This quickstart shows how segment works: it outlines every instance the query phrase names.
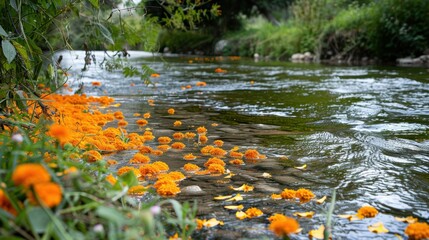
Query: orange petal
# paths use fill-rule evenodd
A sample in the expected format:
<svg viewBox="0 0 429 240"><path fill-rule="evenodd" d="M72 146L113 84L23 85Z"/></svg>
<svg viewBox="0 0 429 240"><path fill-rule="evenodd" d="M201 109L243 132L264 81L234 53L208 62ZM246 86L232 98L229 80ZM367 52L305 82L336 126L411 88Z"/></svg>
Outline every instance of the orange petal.
<svg viewBox="0 0 429 240"><path fill-rule="evenodd" d="M224 206L225 209L234 210L241 210L245 207L242 205L230 205L228 206Z"/></svg>
<svg viewBox="0 0 429 240"><path fill-rule="evenodd" d="M311 211L309 212L297 212L293 213L294 216L303 217L312 218L315 213L316 212Z"/></svg>
<svg viewBox="0 0 429 240"><path fill-rule="evenodd" d="M405 218L395 217L396 222L397 221L410 223L414 223L418 221L418 219L411 216L409 216Z"/></svg>

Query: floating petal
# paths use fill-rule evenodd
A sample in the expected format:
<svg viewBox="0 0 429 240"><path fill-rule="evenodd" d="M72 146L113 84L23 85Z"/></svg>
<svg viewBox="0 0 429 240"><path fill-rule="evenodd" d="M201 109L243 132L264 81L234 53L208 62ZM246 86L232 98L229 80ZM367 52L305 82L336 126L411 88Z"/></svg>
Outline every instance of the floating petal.
<svg viewBox="0 0 429 240"><path fill-rule="evenodd" d="M304 165L297 167L294 168L301 170L305 170L307 167L307 166L305 163Z"/></svg>
<svg viewBox="0 0 429 240"><path fill-rule="evenodd" d="M225 200L228 201L239 201L243 200L243 197L239 194L238 193L235 197Z"/></svg>
<svg viewBox="0 0 429 240"><path fill-rule="evenodd" d="M225 196L220 196L214 197L214 200L223 200L228 199L232 197L232 195L229 195Z"/></svg>
<svg viewBox="0 0 429 240"><path fill-rule="evenodd" d="M322 225L316 230L311 230L309 233L309 237L312 238L320 239L324 239L324 232L325 228L324 225Z"/></svg>
<svg viewBox="0 0 429 240"><path fill-rule="evenodd" d="M241 210L245 207L242 205L230 205L228 206L224 206L225 209L234 210Z"/></svg>
<svg viewBox="0 0 429 240"><path fill-rule="evenodd" d="M372 225L368 226L369 231L379 234L377 233L385 233L389 232L388 229L385 228L382 222L377 222L379 223L376 223Z"/></svg>
<svg viewBox="0 0 429 240"><path fill-rule="evenodd" d="M397 221L410 223L414 223L418 221L418 219L411 216L409 216L405 218L395 217L396 222Z"/></svg>
<svg viewBox="0 0 429 240"><path fill-rule="evenodd" d="M341 218L345 218L349 220L350 221L360 220L362 219L357 216L358 215L345 214L343 215L337 215Z"/></svg>
<svg viewBox="0 0 429 240"><path fill-rule="evenodd" d="M326 200L327 196L325 196L317 200L316 201L317 204L321 204Z"/></svg>
<svg viewBox="0 0 429 240"><path fill-rule="evenodd" d="M311 211L309 212L297 212L293 213L293 216L303 217L312 218L315 213L316 212Z"/></svg>
<svg viewBox="0 0 429 240"><path fill-rule="evenodd" d="M238 191L242 191L246 192L249 191L253 191L254 187L249 185L243 184L242 186L235 188L231 186L229 187L233 190Z"/></svg>
<svg viewBox="0 0 429 240"><path fill-rule="evenodd" d="M245 212L241 211L237 211L236 213L236 217L241 220L245 219L246 217L247 219L247 214Z"/></svg>
<svg viewBox="0 0 429 240"><path fill-rule="evenodd" d="M218 221L217 219L213 218L211 219L210 219L206 221L203 222L203 226L208 227L213 227L219 225L224 225L224 222L222 221Z"/></svg>

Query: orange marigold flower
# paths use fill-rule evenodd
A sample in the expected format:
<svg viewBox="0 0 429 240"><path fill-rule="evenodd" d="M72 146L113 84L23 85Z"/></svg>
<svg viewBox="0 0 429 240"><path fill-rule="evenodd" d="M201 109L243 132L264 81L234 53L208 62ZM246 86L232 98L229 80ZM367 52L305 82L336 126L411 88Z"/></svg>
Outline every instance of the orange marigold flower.
<svg viewBox="0 0 429 240"><path fill-rule="evenodd" d="M139 169L142 176L151 178L156 176L161 170L160 169L157 165L151 164L147 164L145 165L141 165Z"/></svg>
<svg viewBox="0 0 429 240"><path fill-rule="evenodd" d="M181 142L176 142L172 144L171 147L175 149L183 149L187 146Z"/></svg>
<svg viewBox="0 0 429 240"><path fill-rule="evenodd" d="M224 161L218 158L214 157L212 158L211 158L207 161L204 163L205 168L206 167L207 167L213 164L218 164L222 166L225 166L226 165Z"/></svg>
<svg viewBox="0 0 429 240"><path fill-rule="evenodd" d="M285 188L282 192L281 194L280 194L283 199L294 199L296 196L296 191L294 190Z"/></svg>
<svg viewBox="0 0 429 240"><path fill-rule="evenodd" d="M186 134L185 132L185 136L187 139L191 139L195 137L196 135L196 134L191 132L187 132Z"/></svg>
<svg viewBox="0 0 429 240"><path fill-rule="evenodd" d="M91 150L89 151L88 151L84 153L83 154L83 155L87 162L91 162L90 163L98 161L102 159L102 155L97 151L95 150Z"/></svg>
<svg viewBox="0 0 429 240"><path fill-rule="evenodd" d="M199 141L204 144L208 141L208 137L205 135L200 135L199 137Z"/></svg>
<svg viewBox="0 0 429 240"><path fill-rule="evenodd" d="M153 186L154 188L158 188L163 185L166 184L168 184L177 185L176 181L175 181L167 176L166 177L160 178L155 182Z"/></svg>
<svg viewBox="0 0 429 240"><path fill-rule="evenodd" d="M116 119L120 120L124 119L123 113L119 111L115 112L113 113L115 114L113 114Z"/></svg>
<svg viewBox="0 0 429 240"><path fill-rule="evenodd" d="M133 167L127 166L126 166L119 168L117 171L117 175L120 176L130 171L133 171L135 176L137 177L141 176L141 171L140 173L139 169Z"/></svg>
<svg viewBox="0 0 429 240"><path fill-rule="evenodd" d="M25 187L30 187L30 186L35 184L40 183L50 182L51 178L51 177L47 170L42 165L35 163L25 163L17 166L14 171L12 175L12 181L13 181L15 185L21 185Z"/></svg>
<svg viewBox="0 0 429 240"><path fill-rule="evenodd" d="M197 171L200 170L200 167L195 164L188 163L184 165L183 169L186 171L191 171L189 172L193 171Z"/></svg>
<svg viewBox="0 0 429 240"><path fill-rule="evenodd" d="M245 151L244 155L246 159L258 159L260 154L259 153L257 150L253 149L249 149Z"/></svg>
<svg viewBox="0 0 429 240"><path fill-rule="evenodd" d="M186 179L186 178L183 173L182 173L178 171L174 171L164 174L159 174L158 178L162 178L166 177L171 179L175 181L180 181Z"/></svg>
<svg viewBox="0 0 429 240"><path fill-rule="evenodd" d="M177 185L169 184L164 184L157 188L157 193L161 196L174 196L179 193L180 193L180 189Z"/></svg>
<svg viewBox="0 0 429 240"><path fill-rule="evenodd" d="M156 156L160 156L164 154L164 151L160 150L152 150L151 153L152 154Z"/></svg>
<svg viewBox="0 0 429 240"><path fill-rule="evenodd" d="M73 174L77 174L79 171L76 167L72 166L71 167L64 170L63 173L66 175Z"/></svg>
<svg viewBox="0 0 429 240"><path fill-rule="evenodd" d="M196 155L195 157L192 153L188 153L190 154L186 154L183 158L183 159L188 160L195 160L196 159Z"/></svg>
<svg viewBox="0 0 429 240"><path fill-rule="evenodd" d="M362 206L357 212L357 216L361 218L370 218L375 217L378 213L378 212L374 207L370 206Z"/></svg>
<svg viewBox="0 0 429 240"><path fill-rule="evenodd" d="M169 166L164 162L160 161L155 161L157 162L152 163L154 166L159 167L157 168L161 170L159 171L167 171L169 170Z"/></svg>
<svg viewBox="0 0 429 240"><path fill-rule="evenodd" d="M173 138L176 140L180 140L184 138L186 136L184 134L180 132L177 132L173 134Z"/></svg>
<svg viewBox="0 0 429 240"><path fill-rule="evenodd" d="M148 121L144 119L140 119L136 121L136 124L140 126L146 126L148 123Z"/></svg>
<svg viewBox="0 0 429 240"><path fill-rule="evenodd" d="M0 189L0 208L7 212L8 212L13 215L16 215L17 213L15 209L11 203L9 199L3 191L4 190Z"/></svg>
<svg viewBox="0 0 429 240"><path fill-rule="evenodd" d="M129 162L131 164L143 164L148 163L150 162L150 158L148 156L144 155L141 153L136 153Z"/></svg>
<svg viewBox="0 0 429 240"><path fill-rule="evenodd" d="M59 205L62 199L62 191L60 185L57 184L52 182L46 182L42 183L38 183L33 186L35 194L37 195L40 201L40 203L49 208ZM32 191L28 191L27 196L30 202L31 203L35 205L39 203L38 202Z"/></svg>
<svg viewBox="0 0 429 240"><path fill-rule="evenodd" d="M282 199L282 198L281 194L274 194L274 192L271 196L271 199L276 200Z"/></svg>
<svg viewBox="0 0 429 240"><path fill-rule="evenodd" d="M163 152L169 151L168 150L172 147L168 146L170 145L165 144L157 146L157 149L161 150Z"/></svg>
<svg viewBox="0 0 429 240"><path fill-rule="evenodd" d="M196 86L201 86L202 87L207 85L207 83L202 81L199 82L198 83L197 81Z"/></svg>
<svg viewBox="0 0 429 240"><path fill-rule="evenodd" d="M220 68L216 68L215 71L217 73L225 73L228 71Z"/></svg>
<svg viewBox="0 0 429 240"><path fill-rule="evenodd" d="M147 153L151 153L151 152L153 149L149 146L143 146L138 149L140 153L144 154Z"/></svg>
<svg viewBox="0 0 429 240"><path fill-rule="evenodd" d="M158 142L161 144L167 144L171 142L172 140L171 138L164 136L158 138Z"/></svg>
<svg viewBox="0 0 429 240"><path fill-rule="evenodd" d="M174 127L178 127L182 125L182 122L180 121L176 121L173 123Z"/></svg>
<svg viewBox="0 0 429 240"><path fill-rule="evenodd" d="M167 113L168 111L168 114L172 115L176 112L175 111L173 108L169 108L171 109L168 109Z"/></svg>
<svg viewBox="0 0 429 240"><path fill-rule="evenodd" d="M142 116L146 119L150 118L151 116L152 115L148 112L146 113Z"/></svg>
<svg viewBox="0 0 429 240"><path fill-rule="evenodd" d="M160 74L156 73L154 73L149 76L155 78L161 77L160 76Z"/></svg>
<svg viewBox="0 0 429 240"><path fill-rule="evenodd" d="M215 140L213 143L218 147L222 147L224 143L222 140Z"/></svg>
<svg viewBox="0 0 429 240"><path fill-rule="evenodd" d="M211 150L215 148L214 147L210 145L208 145L204 147L200 150L201 153L205 155L210 153Z"/></svg>
<svg viewBox="0 0 429 240"><path fill-rule="evenodd" d="M247 209L245 213L246 213L247 217L250 218L258 217L262 215L263 215L263 213L260 209L253 207L248 209Z"/></svg>
<svg viewBox="0 0 429 240"><path fill-rule="evenodd" d="M227 153L226 151L220 148L212 148L214 149L210 150L210 154L213 156L216 156L221 157L226 155Z"/></svg>
<svg viewBox="0 0 429 240"><path fill-rule="evenodd" d="M204 220L198 219L197 217L196 221L196 225L197 223L196 229L199 230L203 228Z"/></svg>
<svg viewBox="0 0 429 240"><path fill-rule="evenodd" d="M197 133L200 134L205 134L207 131L207 129L203 126L197 128Z"/></svg>
<svg viewBox="0 0 429 240"><path fill-rule="evenodd" d="M128 124L128 122L124 120L120 120L118 123L118 127L126 127Z"/></svg>
<svg viewBox="0 0 429 240"><path fill-rule="evenodd" d="M429 224L424 222L415 222L417 223L412 223L407 226L405 230L405 233L409 238L410 239L414 240L427 239L429 238Z"/></svg>
<svg viewBox="0 0 429 240"><path fill-rule="evenodd" d="M47 134L50 136L55 138L61 141L61 140L65 140L70 137L71 133L71 132L66 126L58 124L54 124L52 125L51 125Z"/></svg>
<svg viewBox="0 0 429 240"><path fill-rule="evenodd" d="M95 81L93 81L92 84L92 86L101 86L101 82Z"/></svg>
<svg viewBox="0 0 429 240"><path fill-rule="evenodd" d="M111 174L107 176L106 175L105 180L111 184L111 185L115 185L117 181L117 179Z"/></svg>
<svg viewBox="0 0 429 240"><path fill-rule="evenodd" d="M150 106L154 106L155 101L152 99L148 99L147 101Z"/></svg>
<svg viewBox="0 0 429 240"><path fill-rule="evenodd" d="M207 170L211 173L218 174L223 174L225 173L225 169L222 165L218 164L213 164L209 165Z"/></svg>
<svg viewBox="0 0 429 240"><path fill-rule="evenodd" d="M272 221L270 225L269 224L269 229L275 233L276 235L280 237L289 235L297 232L299 228L299 223L294 219L286 216L278 219L279 220Z"/></svg>
<svg viewBox="0 0 429 240"><path fill-rule="evenodd" d="M147 189L147 188L141 185L136 185L138 186L134 186L130 187L127 193L130 195L142 195L146 193Z"/></svg>
<svg viewBox="0 0 429 240"><path fill-rule="evenodd" d="M235 160L230 160L229 163L235 165L244 165L244 161L240 159L233 159Z"/></svg>
<svg viewBox="0 0 429 240"><path fill-rule="evenodd" d="M309 190L304 188L301 188L296 191L296 197L300 199L301 202L306 202L310 200L316 196Z"/></svg>

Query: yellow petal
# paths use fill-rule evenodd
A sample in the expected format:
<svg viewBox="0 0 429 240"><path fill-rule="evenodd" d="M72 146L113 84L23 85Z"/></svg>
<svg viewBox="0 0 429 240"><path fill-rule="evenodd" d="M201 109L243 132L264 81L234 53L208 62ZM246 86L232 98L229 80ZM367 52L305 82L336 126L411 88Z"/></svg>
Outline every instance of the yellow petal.
<svg viewBox="0 0 429 240"><path fill-rule="evenodd" d="M235 174L231 172L227 175L228 176L223 177L228 179L231 178L233 176L235 176Z"/></svg>
<svg viewBox="0 0 429 240"><path fill-rule="evenodd" d="M394 234L395 237L399 240L403 240L403 238L398 234Z"/></svg>
<svg viewBox="0 0 429 240"><path fill-rule="evenodd" d="M236 213L236 217L241 220L245 219L246 217L247 219L247 214L245 212L241 211L237 211Z"/></svg>
<svg viewBox="0 0 429 240"><path fill-rule="evenodd" d="M133 116L137 116L135 117L140 116L142 115L139 113L134 113Z"/></svg>
<svg viewBox="0 0 429 240"><path fill-rule="evenodd" d="M326 200L327 196L325 196L317 200L316 201L317 204L321 204Z"/></svg>
<svg viewBox="0 0 429 240"><path fill-rule="evenodd" d="M266 178L270 178L273 176L271 174L264 172L262 175L262 177Z"/></svg>
<svg viewBox="0 0 429 240"><path fill-rule="evenodd" d="M309 233L309 237L312 238L320 239L324 239L324 232L325 228L324 225L322 225L316 230L311 230Z"/></svg>
<svg viewBox="0 0 429 240"><path fill-rule="evenodd" d="M225 200L226 201L238 201L243 200L243 197L239 194L238 193L235 197Z"/></svg>
<svg viewBox="0 0 429 240"><path fill-rule="evenodd" d="M346 215L337 215L341 218L345 218L349 220L350 221L361 220L361 218L360 218L356 215L344 214Z"/></svg>
<svg viewBox="0 0 429 240"><path fill-rule="evenodd" d="M118 107L122 105L119 103L111 105L113 107Z"/></svg>
<svg viewBox="0 0 429 240"><path fill-rule="evenodd" d="M298 167L294 167L297 169L301 170L305 170L307 166L306 164L303 165Z"/></svg>
<svg viewBox="0 0 429 240"><path fill-rule="evenodd" d="M224 200L232 197L232 195L228 195L226 196L220 196L214 197L214 200Z"/></svg>
<svg viewBox="0 0 429 240"><path fill-rule="evenodd" d="M297 212L293 213L294 216L303 217L312 218L315 213L316 212L311 211L309 212Z"/></svg>
<svg viewBox="0 0 429 240"><path fill-rule="evenodd" d="M385 233L389 232L384 226L382 222L377 222L379 223L376 223L372 225L368 226L369 231L376 233Z"/></svg>
<svg viewBox="0 0 429 240"><path fill-rule="evenodd" d="M224 225L224 222L222 221L218 221L217 219L213 218L211 219L210 219L206 221L203 222L203 226L208 227L213 227L219 225Z"/></svg>
<svg viewBox="0 0 429 240"><path fill-rule="evenodd" d="M228 206L224 206L225 209L234 210L241 210L245 207L242 205L230 205Z"/></svg>
<svg viewBox="0 0 429 240"><path fill-rule="evenodd" d="M254 187L249 185L243 184L242 186L235 188L231 186L229 187L233 190L238 191L245 191L245 192L249 191L253 191Z"/></svg>
<svg viewBox="0 0 429 240"><path fill-rule="evenodd" d="M403 222L412 223L414 223L418 221L418 219L411 216L409 216L405 218L395 217L395 220Z"/></svg>

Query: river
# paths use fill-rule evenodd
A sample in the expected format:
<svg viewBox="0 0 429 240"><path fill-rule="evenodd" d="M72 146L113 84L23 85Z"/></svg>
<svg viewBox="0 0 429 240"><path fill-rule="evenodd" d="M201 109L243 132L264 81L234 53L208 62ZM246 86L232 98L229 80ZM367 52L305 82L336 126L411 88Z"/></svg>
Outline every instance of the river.
<svg viewBox="0 0 429 240"><path fill-rule="evenodd" d="M395 216L401 217L414 216L425 222L429 221L429 71L425 68L415 68L380 66L329 66L318 64L303 64L279 62L255 62L250 59L183 57L160 57L130 51L132 58L127 63L139 68L144 63L160 74L160 78L152 78L153 85L146 86L139 77L125 78L117 71L109 72L92 63L87 72L79 72L83 66L82 52L74 52L70 55L64 54L63 66L71 66L70 86L75 87L83 81L87 95L107 95L115 98L130 124L127 129L131 132L139 131L132 113L152 112L149 127L153 129L155 137L169 135L176 131L190 131L199 126L207 126L209 140L221 139L225 142L224 150L237 146L244 149L254 148L266 155L267 159L242 166L226 166L237 175L230 179L206 176L190 176L179 185L183 187L197 184L204 191L204 195L179 194L177 200L197 200L199 207L198 218L215 218L224 221L225 225L200 232L195 237L208 239L275 238L267 228L267 218L276 211L291 216L293 212L316 211L314 218L298 219L303 230L301 234L293 235L292 239L307 239L308 231L324 223L326 219L324 212L329 204L332 188L338 191L334 214L353 214L362 206L369 203L380 211L376 218L350 222L346 219L333 217L333 239L396 239L395 233L405 238L404 231L407 224L394 220ZM244 183L256 186L254 191L241 194L246 198L240 203L246 207L259 207L264 213L264 217L241 221L235 218L234 212L224 209L225 202L212 201L213 196L231 194L230 185L237 187ZM320 205L314 203L300 204L270 199L270 193L278 193L284 188L297 189L302 187L312 190L318 198L328 195L327 203ZM171 169L179 169L187 162L181 158L185 152L198 153L198 147L189 143L184 152L170 151L158 158L169 163ZM367 226L380 221L390 230L387 234L375 234L368 231ZM125 163L135 151L118 153L114 157ZM91 81L102 81L102 87L91 87ZM179 128L173 127L174 120L181 120L184 124ZM175 108L176 115L167 115L167 108ZM207 87L196 87L198 81L206 81ZM154 99L156 104L150 107L147 103L147 99ZM260 177L263 172L271 173L272 178ZM215 73L216 68L226 69L227 73ZM308 167L304 170L293 168L304 164ZM199 159L193 163L202 164L208 159ZM98 64L103 53L97 53Z"/></svg>

